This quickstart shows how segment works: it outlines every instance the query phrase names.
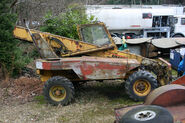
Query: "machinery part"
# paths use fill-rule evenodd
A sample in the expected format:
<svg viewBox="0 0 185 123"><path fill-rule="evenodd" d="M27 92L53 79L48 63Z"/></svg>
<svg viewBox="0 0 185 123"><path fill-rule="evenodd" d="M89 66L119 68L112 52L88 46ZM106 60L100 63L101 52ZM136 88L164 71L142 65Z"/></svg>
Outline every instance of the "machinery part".
<svg viewBox="0 0 185 123"><path fill-rule="evenodd" d="M52 48L48 43L43 37L43 36L38 33L34 33L33 35L35 39L35 44L36 42L35 46L37 46L39 50L40 54L41 57L44 58L58 58L58 57L55 52L54 52Z"/></svg>
<svg viewBox="0 0 185 123"><path fill-rule="evenodd" d="M72 82L70 82L67 78L59 76L57 76L50 78L45 84L43 89L43 93L45 98L50 104L57 105L59 104L64 105L68 105L74 98L74 94L75 94L74 90L74 86L73 86Z"/></svg>
<svg viewBox="0 0 185 123"><path fill-rule="evenodd" d="M126 82L125 86L126 92L130 97L131 98L135 100L136 101L143 101L150 92L158 86L157 81L152 74L146 71L141 70L136 72L135 72L131 75L129 77L127 81Z"/></svg>
<svg viewBox="0 0 185 123"><path fill-rule="evenodd" d="M60 56L62 52L62 54L68 53L67 47L62 43L63 42L58 39L53 37L51 37L50 40L55 42L60 45L60 48L54 48L55 53L59 56ZM50 41L50 44L52 47L51 43Z"/></svg>
<svg viewBox="0 0 185 123"><path fill-rule="evenodd" d="M29 33L31 37L35 47L36 47L37 50L41 58L43 58L43 55L42 55L40 50L36 42L36 40L34 36L30 30L29 27L29 21L26 22L26 28L28 29L26 29Z"/></svg>
<svg viewBox="0 0 185 123"><path fill-rule="evenodd" d="M150 105L148 106L143 106L135 108L127 112L121 119L119 123L173 123L173 117L168 110L164 108L159 106Z"/></svg>
<svg viewBox="0 0 185 123"><path fill-rule="evenodd" d="M142 64L140 68L143 70L148 71L151 73L152 73L157 77L158 85L165 85L169 83L172 79L171 70L171 64L168 63L168 62L161 58L157 59L159 60L153 61L152 61L145 59L142 61Z"/></svg>
<svg viewBox="0 0 185 123"><path fill-rule="evenodd" d="M181 85L173 84L169 85L162 86L156 89L150 93L147 97L145 101L145 105L157 105L166 107L167 106L171 106L176 105L182 103L184 103L185 101L185 87Z"/></svg>

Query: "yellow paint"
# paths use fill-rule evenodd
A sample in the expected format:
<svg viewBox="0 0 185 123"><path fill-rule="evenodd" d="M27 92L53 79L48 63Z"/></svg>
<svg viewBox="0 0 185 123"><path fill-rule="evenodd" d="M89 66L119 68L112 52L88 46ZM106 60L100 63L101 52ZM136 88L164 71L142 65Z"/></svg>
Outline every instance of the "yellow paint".
<svg viewBox="0 0 185 123"><path fill-rule="evenodd" d="M166 81L164 79L160 79L159 81L162 86L166 84L168 84L164 82Z"/></svg>
<svg viewBox="0 0 185 123"><path fill-rule="evenodd" d="M40 73L40 70L37 69L36 72L39 76Z"/></svg>
<svg viewBox="0 0 185 123"><path fill-rule="evenodd" d="M50 88L49 93L50 98L55 101L58 102L63 101L66 97L66 89L64 87L57 85L59 86L54 86Z"/></svg>
<svg viewBox="0 0 185 123"><path fill-rule="evenodd" d="M50 71L44 71L40 72L41 74L40 73L41 76L40 77L42 82L44 82L51 78L52 76L52 72Z"/></svg>
<svg viewBox="0 0 185 123"><path fill-rule="evenodd" d="M146 80L138 80L134 83L133 88L133 90L135 94L142 97L143 96L145 96L149 94L151 90L151 84Z"/></svg>
<svg viewBox="0 0 185 123"><path fill-rule="evenodd" d="M51 37L59 39L67 48L70 52L65 54L61 54L61 57L66 57L73 56L77 54L78 55L77 53L81 53L84 52L89 51L89 53L83 53L85 54L89 54L93 56L108 57L112 57L112 54L116 54L119 56L126 57L130 59L137 59L140 63L143 57L138 55L129 53L128 50L124 51L118 51L118 49L116 45L112 39L110 34L107 29L103 23L99 23L99 25L102 25L107 33L109 38L111 42L110 46L111 46L115 47L111 50L101 50L102 47L98 47L98 46L81 41L76 40L64 37L57 35L52 34L44 32L41 32L37 30L32 30L31 28L31 31L34 35L34 33L38 33L53 47L60 47L56 42L52 42L51 44L50 37ZM31 36L29 34L26 29L26 28L18 26L14 29L14 35L15 37L20 39L25 40L32 42ZM100 49L100 51L93 52L95 51L93 50L97 50ZM80 26L79 28L78 26L78 32L79 30ZM86 26L88 26L87 24Z"/></svg>

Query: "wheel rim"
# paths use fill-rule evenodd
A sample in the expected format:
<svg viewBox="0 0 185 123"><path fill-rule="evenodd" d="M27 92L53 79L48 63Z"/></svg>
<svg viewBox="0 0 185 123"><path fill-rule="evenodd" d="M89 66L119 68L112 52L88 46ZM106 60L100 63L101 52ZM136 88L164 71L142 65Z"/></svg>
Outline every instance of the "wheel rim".
<svg viewBox="0 0 185 123"><path fill-rule="evenodd" d="M50 88L49 94L52 100L59 102L60 101L64 100L66 97L66 89L64 87L60 86L54 86Z"/></svg>
<svg viewBox="0 0 185 123"><path fill-rule="evenodd" d="M151 84L146 80L138 80L134 83L133 87L134 93L138 95L139 96L144 96L148 95L151 90Z"/></svg>
<svg viewBox="0 0 185 123"><path fill-rule="evenodd" d="M156 114L155 112L150 110L145 110L147 111L141 111L135 114L135 119L141 121L145 121L150 120L154 118L155 118Z"/></svg>

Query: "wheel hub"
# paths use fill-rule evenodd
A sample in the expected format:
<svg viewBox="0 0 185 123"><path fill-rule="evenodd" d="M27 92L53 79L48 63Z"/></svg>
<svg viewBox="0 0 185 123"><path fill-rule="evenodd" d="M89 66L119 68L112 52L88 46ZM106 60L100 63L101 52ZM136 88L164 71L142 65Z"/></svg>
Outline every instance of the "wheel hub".
<svg viewBox="0 0 185 123"><path fill-rule="evenodd" d="M145 121L153 119L156 115L156 113L150 110L145 110L147 111L142 111L135 114L135 119L141 121Z"/></svg>
<svg viewBox="0 0 185 123"><path fill-rule="evenodd" d="M138 80L134 83L133 88L134 91L137 95L142 96L146 96L151 90L151 86L149 82L145 80Z"/></svg>
<svg viewBox="0 0 185 123"><path fill-rule="evenodd" d="M139 83L137 87L137 90L142 91L144 91L146 87L147 86L143 83Z"/></svg>
<svg viewBox="0 0 185 123"><path fill-rule="evenodd" d="M58 86L54 86L50 89L49 93L51 98L56 101L61 101L65 99L66 95L66 91L64 87Z"/></svg>
<svg viewBox="0 0 185 123"><path fill-rule="evenodd" d="M56 90L54 93L54 95L59 96L62 94L63 94L65 93L61 90Z"/></svg>

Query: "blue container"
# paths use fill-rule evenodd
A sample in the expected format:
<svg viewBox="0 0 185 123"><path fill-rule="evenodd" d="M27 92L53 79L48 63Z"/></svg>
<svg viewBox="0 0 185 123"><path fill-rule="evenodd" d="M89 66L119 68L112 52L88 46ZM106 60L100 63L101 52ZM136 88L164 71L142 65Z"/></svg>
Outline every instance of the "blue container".
<svg viewBox="0 0 185 123"><path fill-rule="evenodd" d="M177 50L171 49L170 52L170 62L172 66L172 68L176 69L177 71L178 67L178 66L180 62L182 59L180 54Z"/></svg>

